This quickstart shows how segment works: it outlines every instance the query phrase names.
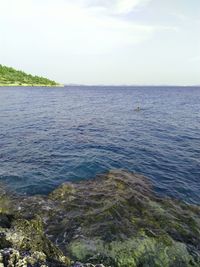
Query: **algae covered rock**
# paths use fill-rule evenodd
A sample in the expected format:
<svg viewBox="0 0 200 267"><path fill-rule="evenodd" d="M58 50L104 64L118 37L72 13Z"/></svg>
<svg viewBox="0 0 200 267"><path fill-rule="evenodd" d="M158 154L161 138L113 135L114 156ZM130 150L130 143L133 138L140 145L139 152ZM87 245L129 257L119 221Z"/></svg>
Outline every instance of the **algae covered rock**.
<svg viewBox="0 0 200 267"><path fill-rule="evenodd" d="M11 208L11 202L7 192L4 187L0 184L0 214L3 213L9 213Z"/></svg>
<svg viewBox="0 0 200 267"><path fill-rule="evenodd" d="M31 252L21 253L17 250L9 248L9 249L0 250L0 266L19 267L36 266L47 267L46 256L45 254L40 252L36 252L30 253Z"/></svg>
<svg viewBox="0 0 200 267"><path fill-rule="evenodd" d="M7 267L44 266L70 266L70 260L63 254L61 250L52 243L47 237L44 232L43 226L43 222L39 216L35 216L32 211L32 217L25 217L18 212L14 212L14 209L10 209L10 203L16 204L16 199L9 198L5 191L1 190L4 194L0 196L1 203L0 218L0 267ZM20 203L20 198L18 200Z"/></svg>
<svg viewBox="0 0 200 267"><path fill-rule="evenodd" d="M194 206L169 198L160 197L155 194L151 182L145 177L122 170L112 170L105 174L99 175L94 179L86 180L75 183L64 183L55 190L48 196L19 196L18 200L13 203L17 218L4 217L2 231L2 242L12 244L14 249L33 252L38 251L46 254L47 262L52 259L62 262L63 254L85 267L87 262L94 265L104 264L104 266L119 267L185 267L200 266L200 206ZM18 236L18 240L15 244L15 232Z"/></svg>
<svg viewBox="0 0 200 267"><path fill-rule="evenodd" d="M80 260L84 262L88 261L97 262L104 262L107 266L130 267L144 266L161 267L180 267L199 266L200 262L195 261L189 253L186 248L185 244L171 240L171 244L166 244L165 242L158 240L154 238L150 238L146 236L139 236L137 237L131 238L124 241L114 241L110 243L106 244L100 240L77 240L71 243L70 247L72 255Z"/></svg>

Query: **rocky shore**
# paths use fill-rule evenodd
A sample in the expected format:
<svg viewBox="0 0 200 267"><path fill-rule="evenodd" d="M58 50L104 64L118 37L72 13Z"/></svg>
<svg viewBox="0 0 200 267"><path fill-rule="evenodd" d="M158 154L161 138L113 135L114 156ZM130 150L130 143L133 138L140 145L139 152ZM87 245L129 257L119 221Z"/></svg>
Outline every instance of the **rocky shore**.
<svg viewBox="0 0 200 267"><path fill-rule="evenodd" d="M63 184L47 196L20 196L9 192L1 185L0 190L0 267L63 266L71 266L78 267L85 266L90 267L94 266L129 267L185 267L200 266L200 207L186 204L177 200L166 198L162 198L156 195L149 180L143 176L120 170L114 170L95 178L77 183L67 183Z"/></svg>

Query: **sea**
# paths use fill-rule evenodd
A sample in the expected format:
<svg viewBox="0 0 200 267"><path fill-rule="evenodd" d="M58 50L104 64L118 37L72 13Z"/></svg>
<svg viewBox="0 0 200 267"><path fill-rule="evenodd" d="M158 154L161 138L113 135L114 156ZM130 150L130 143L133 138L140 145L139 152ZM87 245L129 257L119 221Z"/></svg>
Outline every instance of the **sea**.
<svg viewBox="0 0 200 267"><path fill-rule="evenodd" d="M75 182L85 179L93 179L97 174L101 174L113 169L123 169L144 175L152 181L153 187L158 195L173 197L189 203L200 204L200 87L146 86L66 86L61 88L31 87L0 87L0 183L5 184L17 193L30 195L41 194L47 194L64 182L69 181Z"/></svg>

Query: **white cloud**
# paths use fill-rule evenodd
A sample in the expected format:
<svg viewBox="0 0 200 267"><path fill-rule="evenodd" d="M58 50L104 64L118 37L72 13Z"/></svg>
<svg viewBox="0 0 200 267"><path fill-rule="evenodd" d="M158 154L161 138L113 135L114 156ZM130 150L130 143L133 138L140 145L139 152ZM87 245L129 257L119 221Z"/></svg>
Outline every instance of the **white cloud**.
<svg viewBox="0 0 200 267"><path fill-rule="evenodd" d="M27 38L31 39L40 38L42 49L42 44L56 47L55 41L61 43L57 46L62 47L63 53L72 53L77 54L86 53L104 53L129 45L137 44L146 40L152 36L156 32L162 30L171 30L171 28L147 25L139 25L132 21L127 21L118 16L111 15L111 11L115 13L126 13L132 10L142 4L147 3L147 0L88 0L62 0L58 1L48 0L41 1L37 0L0 0L1 5L0 16L0 23L8 29L8 35L3 37L6 39L17 34L19 39ZM20 40L15 42L20 44Z"/></svg>
<svg viewBox="0 0 200 267"><path fill-rule="evenodd" d="M111 14L124 14L128 13L132 11L136 8L140 6L142 6L148 3L151 0L73 0L84 6L97 7L104 9L106 11Z"/></svg>
<svg viewBox="0 0 200 267"><path fill-rule="evenodd" d="M148 0L120 0L116 1L116 11L119 13L128 13L130 12L135 8L145 4L149 2Z"/></svg>
<svg viewBox="0 0 200 267"><path fill-rule="evenodd" d="M128 13L138 8L142 8L149 0L98 0L29 0L0 0L0 61L2 64L9 65L32 72L37 74L49 71L48 76L61 81L84 83L89 81L98 82L109 81L119 79L119 84L121 79L121 73L123 72L125 82L131 81L134 76L133 69L136 74L141 64L145 70L149 55L157 55L157 51L155 39L163 38L166 32L168 37L170 32L177 29L173 27L166 27L144 23L138 24Z"/></svg>

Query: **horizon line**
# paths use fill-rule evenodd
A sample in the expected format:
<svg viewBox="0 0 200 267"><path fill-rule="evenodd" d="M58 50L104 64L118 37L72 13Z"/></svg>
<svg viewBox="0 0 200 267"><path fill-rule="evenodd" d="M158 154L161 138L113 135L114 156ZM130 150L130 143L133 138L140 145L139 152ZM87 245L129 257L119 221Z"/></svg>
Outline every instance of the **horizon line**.
<svg viewBox="0 0 200 267"><path fill-rule="evenodd" d="M188 84L184 85L178 84L84 84L68 83L61 83L65 86L75 86L73 87L82 86L90 86L107 87L160 87L158 86L167 87L200 87L200 83L199 85L191 84L193 85Z"/></svg>

